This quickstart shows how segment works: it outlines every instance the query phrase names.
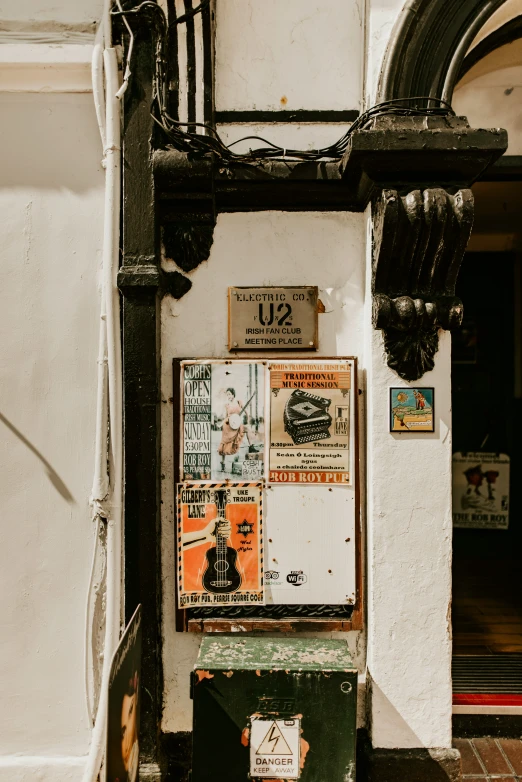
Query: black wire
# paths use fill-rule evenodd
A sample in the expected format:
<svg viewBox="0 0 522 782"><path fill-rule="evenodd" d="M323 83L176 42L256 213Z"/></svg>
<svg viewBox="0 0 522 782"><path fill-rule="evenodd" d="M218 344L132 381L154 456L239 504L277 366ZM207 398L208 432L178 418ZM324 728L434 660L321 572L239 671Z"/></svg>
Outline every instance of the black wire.
<svg viewBox="0 0 522 782"><path fill-rule="evenodd" d="M114 16L137 14L154 9L155 13L151 20L157 27L155 69L153 85L153 106L151 114L155 122L162 130L173 148L198 156L212 153L225 162L248 162L280 158L310 161L341 158L347 150L351 136L354 132L366 128L376 116L456 116L448 101L430 96L419 96L387 100L375 105L360 115L349 127L340 139L330 146L313 150L301 150L281 147L259 136L245 136L225 146L215 127L206 123L182 122L169 117L166 107L167 22L163 9L152 0L146 0L137 7L124 12L113 12ZM247 140L256 140L268 145L251 150L247 153L234 153L230 147ZM210 0L202 0L199 6L175 20L176 24L185 22L210 5ZM199 127L205 129L209 135L182 130L182 126Z"/></svg>

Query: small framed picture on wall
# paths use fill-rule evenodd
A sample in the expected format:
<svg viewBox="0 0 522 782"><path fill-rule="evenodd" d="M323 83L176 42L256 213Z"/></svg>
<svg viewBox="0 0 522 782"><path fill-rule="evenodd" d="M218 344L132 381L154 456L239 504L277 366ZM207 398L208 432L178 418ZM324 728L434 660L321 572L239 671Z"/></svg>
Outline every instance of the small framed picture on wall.
<svg viewBox="0 0 522 782"><path fill-rule="evenodd" d="M391 432L434 432L434 387L416 387L412 388L402 387L391 387L390 392L390 406L389 415Z"/></svg>

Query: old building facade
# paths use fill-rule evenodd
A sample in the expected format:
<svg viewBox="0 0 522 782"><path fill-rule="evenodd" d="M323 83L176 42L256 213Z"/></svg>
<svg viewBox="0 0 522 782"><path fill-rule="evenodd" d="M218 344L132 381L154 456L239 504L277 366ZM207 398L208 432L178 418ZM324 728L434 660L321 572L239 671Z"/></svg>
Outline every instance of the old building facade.
<svg viewBox="0 0 522 782"><path fill-rule="evenodd" d="M99 768L92 757L93 713L105 686L103 661L114 649L119 630L142 605L141 780L187 779L192 731L191 675L203 636L345 640L358 673L359 772L362 779L461 779L460 755L453 745L452 716L485 710L454 705L452 690L452 435L459 451L489 450L484 441L466 440L452 410L452 332L458 333L474 286L459 287L459 271L487 252L498 273L511 252L503 290L514 290L506 372L515 378L504 399L515 417L519 383L517 299L520 117L515 100L520 84L520 6L515 0L326 0L224 0L117 4L111 9L94 0L51 6L43 0L11 1L2 12L0 63L3 127L1 196L6 217L2 254L5 271L3 453L4 550L1 780L72 780ZM307 601L295 605L287 596L255 609L178 609L176 484L179 480L181 405L174 360L238 358L229 339L228 287L317 286L320 301L315 351L251 349L239 355L254 362L356 358L353 392L353 507L343 506L343 488L278 486L266 503L265 536L296 512L295 524L321 525L303 559L310 571L336 517L353 513L354 539L334 578L354 575L354 598L344 602L310 581ZM389 389L431 390L432 431L396 431ZM484 711L517 721L516 701ZM495 454L515 448L486 431ZM492 656L520 652L516 638ZM456 588L464 590L472 577L461 569ZM512 513L509 546L518 540ZM462 392L470 400L478 374ZM455 540L467 551L476 545L461 537ZM107 626L113 623L112 648L107 647ZM495 548L497 564L508 556Z"/></svg>

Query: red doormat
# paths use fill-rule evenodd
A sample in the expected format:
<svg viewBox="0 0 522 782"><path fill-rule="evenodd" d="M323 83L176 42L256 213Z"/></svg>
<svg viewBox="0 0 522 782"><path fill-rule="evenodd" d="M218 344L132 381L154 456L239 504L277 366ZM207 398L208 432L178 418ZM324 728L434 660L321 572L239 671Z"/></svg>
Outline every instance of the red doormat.
<svg viewBox="0 0 522 782"><path fill-rule="evenodd" d="M522 695L498 694L489 694L453 693L453 705L464 706L464 705L481 706L522 706Z"/></svg>
<svg viewBox="0 0 522 782"><path fill-rule="evenodd" d="M459 655L453 657L452 665L453 687L453 704L457 706L522 706L522 655L503 654L501 655Z"/></svg>

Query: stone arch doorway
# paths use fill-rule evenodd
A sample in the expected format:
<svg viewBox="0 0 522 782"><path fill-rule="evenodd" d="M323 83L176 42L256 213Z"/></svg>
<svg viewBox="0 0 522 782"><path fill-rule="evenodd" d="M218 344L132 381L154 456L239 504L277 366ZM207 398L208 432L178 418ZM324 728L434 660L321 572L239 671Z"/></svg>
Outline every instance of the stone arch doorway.
<svg viewBox="0 0 522 782"><path fill-rule="evenodd" d="M454 489L454 516L458 525L454 532L453 563L454 715L458 733L466 723L482 725L482 730L500 729L503 734L519 733L522 710L522 691L520 669L522 665L522 603L519 586L519 562L516 556L522 544L522 529L516 476L519 472L520 367L521 353L519 313L521 309L520 244L519 228L522 190L520 155L522 148L522 115L516 103L522 84L521 4L511 0L505 3L476 37L463 60L453 97L455 111L467 114L471 122L498 123L508 130L509 145L506 153L472 188L475 199L475 222L457 286L458 294L466 298L465 331L454 340L452 365L453 407L453 452L474 451L473 438L481 452L506 454L510 461L510 478L507 491L508 519L495 529L495 515L461 528L458 514L462 500ZM473 354L464 355L461 346L474 343ZM500 403L490 406L495 396Z"/></svg>
<svg viewBox="0 0 522 782"><path fill-rule="evenodd" d="M462 63L472 42L491 16L504 4L507 0L408 0L393 30L382 67L378 90L378 99L383 101L398 98L406 98L418 96L429 96L451 102L454 87L458 79Z"/></svg>
<svg viewBox="0 0 522 782"><path fill-rule="evenodd" d="M475 227L455 292L464 301L465 325L473 320L483 338L478 360L462 354L462 332L456 334L453 357L454 450L472 451L473 420L467 420L463 398L475 394L479 407L485 403L478 385L488 359L501 358L506 369L502 382L506 401L496 421L498 431L488 439L477 434L478 450L514 451L514 441L506 417L508 410L518 410L521 341L517 313L521 303L520 251L518 235L519 205L522 194L522 136L514 112L495 102L495 111L484 111L485 97L472 89L472 79L509 66L519 67L522 85L522 8L515 0L446 2L416 0L407 4L394 29L383 63L378 90L378 101L428 96L452 102L457 114L467 114L471 127L507 126L511 140L506 156L490 168L472 188L475 201ZM517 528L518 506L514 501L509 531L490 528L455 531L454 592L458 600L454 615L456 687L479 697L480 684L502 697L483 698L485 708L472 706L465 693L457 693L456 713L482 714L482 725L487 724L486 714L503 715L504 731L509 729L510 718L518 736L522 709L522 677L517 676L522 664L522 603L516 599L512 568L518 565L512 560L522 534ZM499 309L496 315L480 301L486 286L494 290ZM519 84L515 81L501 91L507 98ZM510 453L516 472L518 454ZM499 270L492 281L491 268ZM490 69L483 63L492 57ZM491 686L483 681L491 677Z"/></svg>

